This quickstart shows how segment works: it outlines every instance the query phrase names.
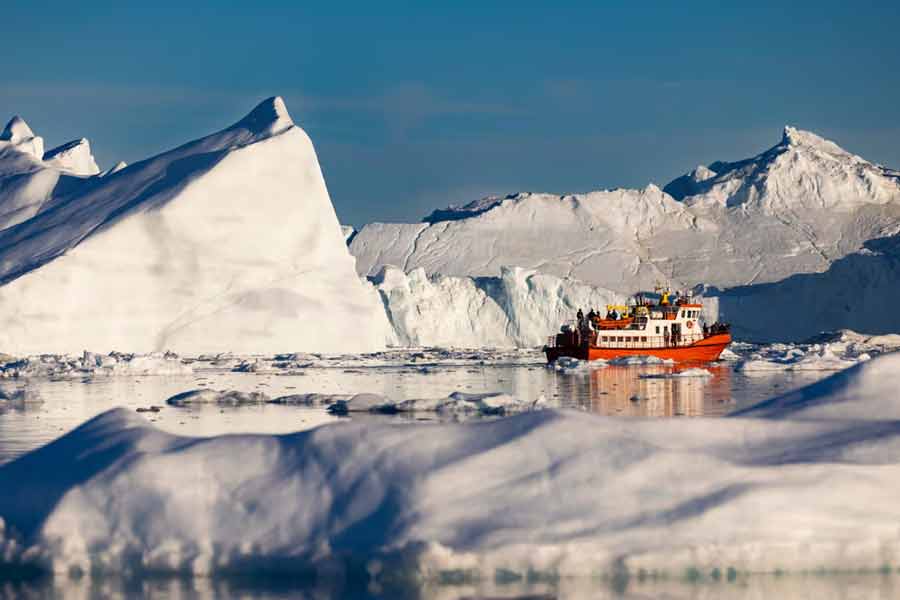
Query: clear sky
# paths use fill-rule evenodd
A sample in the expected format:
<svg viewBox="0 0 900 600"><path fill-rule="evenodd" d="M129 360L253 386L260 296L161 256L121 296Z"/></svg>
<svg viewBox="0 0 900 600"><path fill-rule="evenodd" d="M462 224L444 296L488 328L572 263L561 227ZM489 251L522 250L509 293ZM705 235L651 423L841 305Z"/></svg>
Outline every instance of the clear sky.
<svg viewBox="0 0 900 600"><path fill-rule="evenodd" d="M0 84L0 119L20 113L50 147L80 136L89 137L100 166L141 159L233 123L264 97L282 94L294 119L314 140L339 219L356 226L371 221L417 221L434 208L515 191L573 192L665 182L698 164L750 156L778 142L784 124L810 129L871 160L900 168L900 2L673 2L345 2L43 2L8 0L0 12L5 59Z"/></svg>

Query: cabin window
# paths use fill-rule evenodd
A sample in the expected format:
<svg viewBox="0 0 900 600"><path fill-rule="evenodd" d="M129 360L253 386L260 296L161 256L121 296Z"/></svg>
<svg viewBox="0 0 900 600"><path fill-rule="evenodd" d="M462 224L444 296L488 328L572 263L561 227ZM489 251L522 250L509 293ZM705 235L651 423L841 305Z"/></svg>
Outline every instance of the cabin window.
<svg viewBox="0 0 900 600"><path fill-rule="evenodd" d="M608 336L602 336L602 340L603 342L607 342L608 340Z"/></svg>
<svg viewBox="0 0 900 600"><path fill-rule="evenodd" d="M656 334L660 334L660 327L658 326L657 325L655 329Z"/></svg>
<svg viewBox="0 0 900 600"><path fill-rule="evenodd" d="M620 342L620 343L624 341L624 337L622 336L618 336L618 342Z"/></svg>
<svg viewBox="0 0 900 600"><path fill-rule="evenodd" d="M645 336L641 336L640 339L641 342L645 342L647 341L647 337Z"/></svg>

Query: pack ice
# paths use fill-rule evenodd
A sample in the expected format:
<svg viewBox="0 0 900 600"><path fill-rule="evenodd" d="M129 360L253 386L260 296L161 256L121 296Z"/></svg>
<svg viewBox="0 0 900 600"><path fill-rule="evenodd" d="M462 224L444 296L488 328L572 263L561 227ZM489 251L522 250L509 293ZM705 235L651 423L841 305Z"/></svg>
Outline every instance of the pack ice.
<svg viewBox="0 0 900 600"><path fill-rule="evenodd" d="M623 189L566 195L523 193L485 199L432 213L419 224L372 223L353 236L350 246L361 274L374 275L387 263L408 270L421 266L429 273L460 276L498 276L501 266L518 266L560 276L569 276L626 293L650 288L657 279L689 287L703 283L720 287L778 281L796 273L824 271L837 259L863 248L864 241L900 232L900 173L868 162L811 133L786 126L780 143L753 158L735 162L716 162L677 179L660 189L652 184L641 190Z"/></svg>
<svg viewBox="0 0 900 600"><path fill-rule="evenodd" d="M312 143L304 131L293 123L280 97L266 100L233 126L149 159L100 172L83 138L44 153L42 140L17 116L0 135L0 346L13 354L122 350L144 352L175 350L182 352L359 352L380 349L392 335L376 292L357 277L327 191Z"/></svg>
<svg viewBox="0 0 900 600"><path fill-rule="evenodd" d="M780 399L765 402L743 416L760 418L626 420L570 411L540 410L491 421L413 426L370 421L351 422L288 435L234 435L194 439L163 433L129 410L117 409L104 414L49 444L0 468L0 569L42 568L59 572L176 572L199 573L255 571L398 577L441 577L443 573L588 575L645 571L679 577L690 570L743 572L892 570L900 564L900 539L897 535L897 497L900 492L900 413L894 391L900 383L900 354L884 354Z"/></svg>

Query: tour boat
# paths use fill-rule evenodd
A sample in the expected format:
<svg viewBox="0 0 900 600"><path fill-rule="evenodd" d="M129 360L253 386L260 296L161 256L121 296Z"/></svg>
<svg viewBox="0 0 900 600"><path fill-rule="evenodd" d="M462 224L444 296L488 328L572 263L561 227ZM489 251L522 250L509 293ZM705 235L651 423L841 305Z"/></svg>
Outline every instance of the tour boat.
<svg viewBox="0 0 900 600"><path fill-rule="evenodd" d="M544 349L549 363L563 356L584 360L613 359L627 356L648 355L680 362L709 362L717 360L724 349L732 341L728 325L720 323L707 325L703 319L703 306L685 295L673 302L669 301L670 293L664 292L659 303L653 304L638 296L633 305L608 305L606 318L590 315L579 319L577 323L568 323L562 326L560 333L550 337Z"/></svg>

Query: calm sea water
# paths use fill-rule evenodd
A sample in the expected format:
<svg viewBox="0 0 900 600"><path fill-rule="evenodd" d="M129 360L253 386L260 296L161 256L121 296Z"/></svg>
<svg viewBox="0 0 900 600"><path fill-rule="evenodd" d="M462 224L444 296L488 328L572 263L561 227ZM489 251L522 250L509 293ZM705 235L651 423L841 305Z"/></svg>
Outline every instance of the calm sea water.
<svg viewBox="0 0 900 600"><path fill-rule="evenodd" d="M383 588L365 584L339 583L331 585L271 579L263 577L236 579L206 578L174 578L136 579L114 578L47 578L25 581L0 581L0 600L67 598L76 600L161 599L206 600L249 599L276 600L291 598L306 600L340 599L345 600L391 599L396 600L684 600L886 600L900 597L900 574L761 575L694 579L687 577L648 581L577 578L545 582L494 582L409 584L390 588Z"/></svg>
<svg viewBox="0 0 900 600"><path fill-rule="evenodd" d="M0 464L48 442L103 411L120 406L136 409L162 405L159 413L144 413L159 428L184 435L204 436L236 432L281 433L305 429L335 420L323 407L269 405L168 407L165 400L180 392L204 387L219 390L261 391L272 397L297 393L348 394L372 392L396 399L444 397L456 391L469 393L502 392L531 401L543 396L553 404L606 415L668 417L721 416L735 409L804 385L830 374L826 372L775 372L761 376L748 376L735 372L729 364L706 366L712 377L669 377L676 369L671 366L613 366L576 374L563 374L538 363L485 365L473 360L470 364L425 367L408 365L369 367L309 368L294 374L262 373L238 373L216 368L198 369L194 374L177 376L101 377L86 379L6 381L2 385L24 388L43 402L20 409L0 410ZM436 414L390 417L404 422L436 419ZM385 419L389 416L352 415L356 419Z"/></svg>

